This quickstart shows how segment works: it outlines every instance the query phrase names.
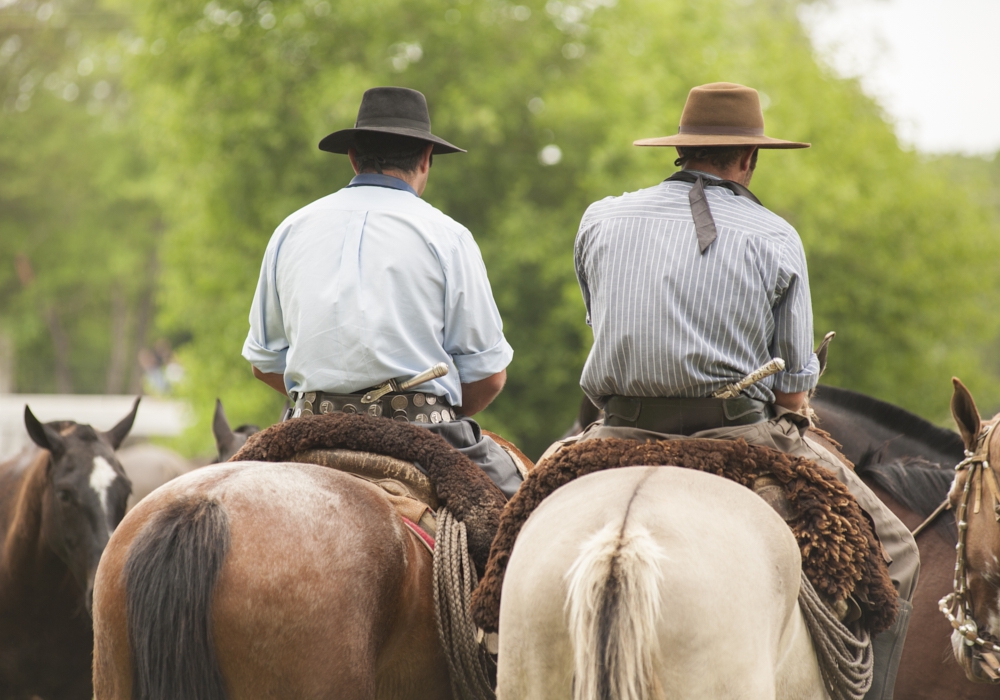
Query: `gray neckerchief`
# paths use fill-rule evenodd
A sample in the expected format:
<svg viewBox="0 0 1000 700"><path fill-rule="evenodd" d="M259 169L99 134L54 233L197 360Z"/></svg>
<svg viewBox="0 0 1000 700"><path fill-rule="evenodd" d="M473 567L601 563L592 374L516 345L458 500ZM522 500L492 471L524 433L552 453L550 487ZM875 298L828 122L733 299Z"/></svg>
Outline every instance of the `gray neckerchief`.
<svg viewBox="0 0 1000 700"><path fill-rule="evenodd" d="M701 254L705 253L708 248L717 237L717 229L704 192L704 187L709 186L722 187L728 189L738 196L746 197L757 204L761 204L755 195L746 187L733 181L708 177L699 172L681 170L666 179L665 182L676 181L694 183L689 193L689 199Z"/></svg>

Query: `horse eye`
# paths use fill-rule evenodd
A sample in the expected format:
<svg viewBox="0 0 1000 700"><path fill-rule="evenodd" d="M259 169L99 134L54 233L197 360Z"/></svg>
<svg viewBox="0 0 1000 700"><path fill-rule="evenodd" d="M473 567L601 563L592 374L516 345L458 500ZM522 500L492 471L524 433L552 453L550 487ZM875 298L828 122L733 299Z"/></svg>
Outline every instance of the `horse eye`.
<svg viewBox="0 0 1000 700"><path fill-rule="evenodd" d="M61 502L66 503L70 502L72 500L73 496L72 492L67 489L59 489L57 492L57 497Z"/></svg>

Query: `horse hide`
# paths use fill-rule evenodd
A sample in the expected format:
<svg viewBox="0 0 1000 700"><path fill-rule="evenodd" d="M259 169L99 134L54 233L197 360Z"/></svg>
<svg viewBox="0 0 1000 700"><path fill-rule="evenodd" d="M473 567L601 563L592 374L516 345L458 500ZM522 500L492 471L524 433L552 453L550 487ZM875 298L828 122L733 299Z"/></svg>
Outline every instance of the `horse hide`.
<svg viewBox="0 0 1000 700"><path fill-rule="evenodd" d="M501 587L506 567L518 533L534 509L551 493L574 479L598 471L617 467L669 465L690 468L718 475L750 488L758 477L771 474L782 485L795 515L788 523L801 549L803 570L821 597L830 605L853 593L862 607L862 622L873 635L889 628L896 617L898 600L878 543L868 521L847 488L814 462L744 442L695 439L644 442L618 439L596 439L569 445L538 465L509 502L503 514L484 577L472 597L472 613L477 624L488 632L498 630Z"/></svg>
<svg viewBox="0 0 1000 700"><path fill-rule="evenodd" d="M274 425L249 437L246 443L229 461L256 461L277 462L290 461L294 455L310 450L323 449L344 449L376 453L419 464L434 486L439 501L467 528L469 552L479 575L483 574L506 498L478 466L446 442L442 437L416 425L380 418L342 413L331 414L306 416Z"/></svg>

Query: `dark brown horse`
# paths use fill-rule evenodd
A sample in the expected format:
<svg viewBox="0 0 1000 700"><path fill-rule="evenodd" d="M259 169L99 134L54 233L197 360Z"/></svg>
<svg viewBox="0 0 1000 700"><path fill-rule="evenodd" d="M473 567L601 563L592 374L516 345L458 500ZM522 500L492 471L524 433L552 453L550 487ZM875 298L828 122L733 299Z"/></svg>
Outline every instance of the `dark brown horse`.
<svg viewBox="0 0 1000 700"><path fill-rule="evenodd" d="M86 700L92 697L91 662L93 645L91 611L93 584L98 563L110 536L124 515L130 485L114 453L132 427L139 400L128 415L107 434L70 421L41 424L26 406L25 421L28 433L40 449L33 449L0 466L0 676L0 699L16 700L39 697L45 700Z"/></svg>
<svg viewBox="0 0 1000 700"><path fill-rule="evenodd" d="M856 464L857 472L882 501L912 530L922 523L945 499L955 475L953 467L963 458L965 445L958 433L940 428L903 409L856 392L822 386L810 401L819 418L819 425L843 445L846 456ZM921 571L912 603L914 607L895 687L895 697L906 700L995 700L998 691L994 688L970 682L952 654L951 639L952 628L938 608L938 601L952 590L955 560L956 527L953 512L947 511L935 520L935 524L916 537L921 559Z"/></svg>

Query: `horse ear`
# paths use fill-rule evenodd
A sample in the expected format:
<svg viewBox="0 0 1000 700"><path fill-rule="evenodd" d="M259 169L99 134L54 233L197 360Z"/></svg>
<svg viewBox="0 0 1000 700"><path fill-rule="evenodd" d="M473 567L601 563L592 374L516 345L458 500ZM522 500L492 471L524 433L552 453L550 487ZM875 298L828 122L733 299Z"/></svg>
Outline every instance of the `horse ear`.
<svg viewBox="0 0 1000 700"><path fill-rule="evenodd" d="M224 455L232 451L236 439L225 414L221 400L217 398L212 427L214 437L219 455Z"/></svg>
<svg viewBox="0 0 1000 700"><path fill-rule="evenodd" d="M40 447L49 451L54 454L61 454L65 449L64 443L57 431L45 425L38 420L31 411L26 403L24 414L25 425L28 433L34 443Z"/></svg>
<svg viewBox="0 0 1000 700"><path fill-rule="evenodd" d="M118 450L131 429L134 422L141 397L137 397L129 414L110 430L103 434L111 444L114 450Z"/></svg>
<svg viewBox="0 0 1000 700"><path fill-rule="evenodd" d="M958 378L953 377L954 392L951 402L951 412L968 450L974 450L976 446L981 427L981 417L970 392Z"/></svg>
<svg viewBox="0 0 1000 700"><path fill-rule="evenodd" d="M822 377L826 370L828 357L828 349L831 341L835 338L836 334L833 330L826 334L815 351L820 367L819 376Z"/></svg>

